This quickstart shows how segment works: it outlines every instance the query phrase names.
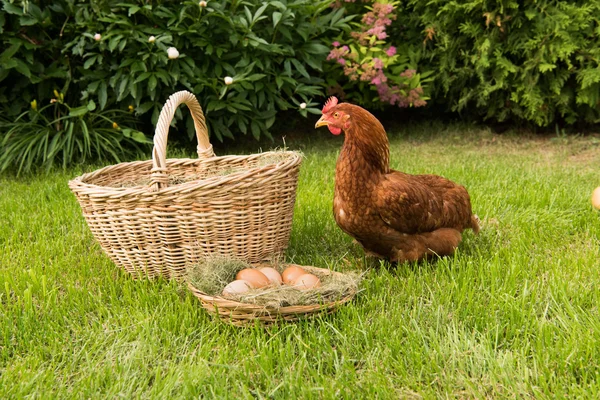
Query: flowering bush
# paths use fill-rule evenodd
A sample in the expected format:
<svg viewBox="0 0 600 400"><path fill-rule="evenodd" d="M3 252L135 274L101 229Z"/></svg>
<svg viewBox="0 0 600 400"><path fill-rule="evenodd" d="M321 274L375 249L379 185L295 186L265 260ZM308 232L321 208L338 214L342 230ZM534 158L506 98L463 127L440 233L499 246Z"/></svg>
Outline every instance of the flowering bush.
<svg viewBox="0 0 600 400"><path fill-rule="evenodd" d="M546 127L556 124L600 123L600 74L599 70L600 41L597 16L600 12L600 0L541 0L533 2L519 2L503 0L480 1L410 0L399 2L338 0L336 5L364 15L362 21L338 41L348 47L338 46L330 54L332 69L349 74L337 78L343 84L335 87L333 79L327 81L339 91L345 90L349 97L368 105L368 100L419 105L425 100L419 88L419 77L424 93L431 96L430 107L458 112L463 116L491 121L524 122ZM379 85L378 73L374 81L371 70L382 64L383 75L388 78L387 85ZM385 51L391 45L396 46L399 58L390 62ZM362 81L361 73L367 71L367 81ZM376 91L379 97L365 95ZM411 77L409 82L401 79Z"/></svg>
<svg viewBox="0 0 600 400"><path fill-rule="evenodd" d="M325 94L322 67L328 52L325 39L337 34L348 25L342 11L330 9L328 0L308 0L260 2L242 2L234 0L185 0L176 2L164 0L101 0L90 2L62 0L49 5L41 0L0 0L0 41L4 50L0 55L0 108L4 115L16 117L34 100L41 104L49 102L55 89L85 104L93 100L101 110L113 107L133 111L149 127L155 123L165 99L175 91L187 89L197 96L204 110L211 135L234 138L238 133L267 136L279 110L296 109L300 114L319 113L316 102ZM193 120L179 109L175 115L176 123L184 118L189 137L193 139Z"/></svg>
<svg viewBox="0 0 600 400"><path fill-rule="evenodd" d="M425 74L418 74L414 66L415 62L409 55L416 55L405 48L399 52L397 47L388 43L390 40L387 29L396 18L396 7L398 2L387 3L381 0L374 1L364 1L360 6L365 12L360 23L354 23L354 30L344 35L340 40L332 43L332 48L327 58L342 67L345 78L338 77L338 81L330 80L331 86L330 91L344 98L357 101L364 105L372 107L388 104L395 105L399 107L420 107L426 105L426 98L422 85L428 81ZM340 7L343 3L338 1L333 6ZM351 0L346 0L345 3L355 3ZM339 80L345 81L343 85L339 84ZM366 7L367 3L373 3Z"/></svg>

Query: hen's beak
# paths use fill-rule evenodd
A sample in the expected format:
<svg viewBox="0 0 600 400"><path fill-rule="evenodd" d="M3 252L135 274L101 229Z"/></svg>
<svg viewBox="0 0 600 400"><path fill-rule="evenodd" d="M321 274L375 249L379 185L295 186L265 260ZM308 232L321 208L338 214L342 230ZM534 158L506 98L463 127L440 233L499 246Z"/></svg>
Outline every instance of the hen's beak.
<svg viewBox="0 0 600 400"><path fill-rule="evenodd" d="M324 114L316 123L315 125L315 129L323 126L327 126L329 123L325 118Z"/></svg>

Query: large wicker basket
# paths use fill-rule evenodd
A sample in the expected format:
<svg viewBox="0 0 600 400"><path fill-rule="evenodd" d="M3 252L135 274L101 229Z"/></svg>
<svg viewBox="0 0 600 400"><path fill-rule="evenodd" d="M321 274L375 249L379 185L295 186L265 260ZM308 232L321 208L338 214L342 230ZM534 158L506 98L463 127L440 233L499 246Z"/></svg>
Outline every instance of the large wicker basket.
<svg viewBox="0 0 600 400"><path fill-rule="evenodd" d="M80 176L70 181L69 185L79 202L88 225L105 252L116 264L135 276L183 278L187 266L202 257L214 254L229 254L250 262L258 262L280 256L287 246L290 234L301 154L290 151L268 152L245 156L215 156L209 141L204 115L195 97L186 90L173 94L165 103L156 127L152 160L116 164ZM184 102L193 116L198 143L198 159L166 159L166 148L169 126L177 107Z"/></svg>
<svg viewBox="0 0 600 400"><path fill-rule="evenodd" d="M252 325L257 321L263 325L270 325L283 322L293 322L314 317L319 314L330 314L338 310L340 306L350 301L355 296L356 292L349 293L345 296L333 301L317 304L288 306L282 307L270 307L259 305L244 303L218 296L211 296L201 291L188 282L188 288L200 301L202 305L211 315L216 316L225 322L237 326L245 326ZM341 273L326 269L309 266L300 266L308 272L323 275L341 275Z"/></svg>

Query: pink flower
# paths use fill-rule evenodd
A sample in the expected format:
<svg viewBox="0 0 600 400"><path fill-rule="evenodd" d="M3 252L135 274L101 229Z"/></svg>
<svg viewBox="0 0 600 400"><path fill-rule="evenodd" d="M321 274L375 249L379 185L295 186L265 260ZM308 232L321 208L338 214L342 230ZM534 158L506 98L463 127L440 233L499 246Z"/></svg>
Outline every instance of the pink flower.
<svg viewBox="0 0 600 400"><path fill-rule="evenodd" d="M378 58L373 58L374 66L377 69L382 69L384 65L382 60Z"/></svg>
<svg viewBox="0 0 600 400"><path fill-rule="evenodd" d="M358 79L358 75L357 72L358 66L355 65L351 67L347 65L345 66L344 67L344 74L349 77L350 81L354 81Z"/></svg>
<svg viewBox="0 0 600 400"><path fill-rule="evenodd" d="M372 25L376 22L375 17L372 13L367 13L369 14L365 14L362 20L362 22L368 25Z"/></svg>
<svg viewBox="0 0 600 400"><path fill-rule="evenodd" d="M344 65L346 64L346 60L343 58L338 58L337 61L339 64Z"/></svg>
<svg viewBox="0 0 600 400"><path fill-rule="evenodd" d="M417 70L412 69L408 69L406 70L399 75L402 77L411 78L415 75L416 71Z"/></svg>
<svg viewBox="0 0 600 400"><path fill-rule="evenodd" d="M342 59L348 54L349 50L348 46L344 46L340 48L335 48L331 50L327 58L327 60L337 60Z"/></svg>
<svg viewBox="0 0 600 400"><path fill-rule="evenodd" d="M396 47L392 46L390 46L385 52L387 55L391 57L395 55L397 51Z"/></svg>
<svg viewBox="0 0 600 400"><path fill-rule="evenodd" d="M337 41L335 41L332 43L333 47L337 47L336 48L340 46L340 43Z"/></svg>
<svg viewBox="0 0 600 400"><path fill-rule="evenodd" d="M384 16L393 12L394 8L394 6L390 4L388 4L382 6L380 12L380 16L382 15ZM380 2L379 4L381 4Z"/></svg>

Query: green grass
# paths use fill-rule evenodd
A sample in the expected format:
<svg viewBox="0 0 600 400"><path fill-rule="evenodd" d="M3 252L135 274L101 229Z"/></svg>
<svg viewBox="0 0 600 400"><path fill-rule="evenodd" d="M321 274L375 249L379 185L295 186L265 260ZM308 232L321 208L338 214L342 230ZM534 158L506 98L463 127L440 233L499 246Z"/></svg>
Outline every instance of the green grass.
<svg viewBox="0 0 600 400"><path fill-rule="evenodd" d="M307 138L286 140L288 147L302 149L307 156L302 167L288 260L344 271L371 267L365 277L363 293L333 316L271 328L235 328L211 319L185 289L172 282L135 281L113 266L94 241L66 181L82 172L76 169L27 179L0 176L0 398L185 398L202 396L210 398L537 398L573 397L600 398L600 215L590 207L590 193L600 184L598 140L593 137L548 139L495 136L486 131L455 126L446 130L434 125L413 127L391 137L393 166L409 173L438 173L468 186L474 209L484 222L480 236L467 233L456 255L430 263L392 267L365 259L361 250L335 226L331 212L335 161L342 139L332 137L325 130L307 133Z"/></svg>

